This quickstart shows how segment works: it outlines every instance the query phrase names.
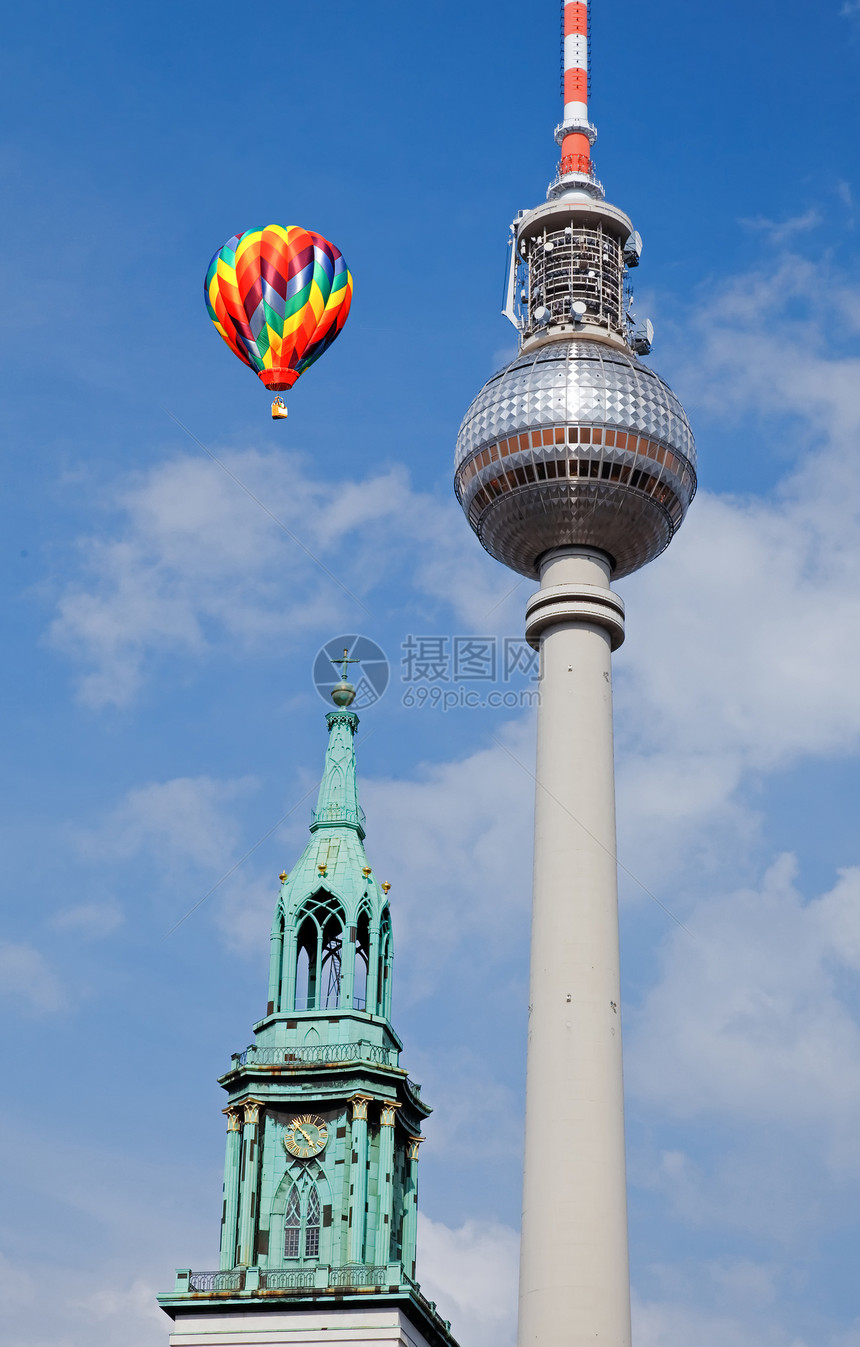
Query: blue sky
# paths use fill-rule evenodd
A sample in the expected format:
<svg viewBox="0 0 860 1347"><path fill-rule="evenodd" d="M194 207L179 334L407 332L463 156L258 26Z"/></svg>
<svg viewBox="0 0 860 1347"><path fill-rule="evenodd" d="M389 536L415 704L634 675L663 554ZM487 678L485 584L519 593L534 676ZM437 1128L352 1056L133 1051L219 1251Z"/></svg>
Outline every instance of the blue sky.
<svg viewBox="0 0 860 1347"><path fill-rule="evenodd" d="M384 700L361 717L359 760L370 860L394 885L396 1025L406 1041L405 1061L435 1107L422 1160L421 1276L467 1347L507 1347L519 1201L533 727L529 711L404 707L399 658L407 635L519 637L528 588L483 555L450 490L456 428L473 395L514 344L500 312L507 223L518 208L538 204L554 171L559 51L556 2L284 7L247 18L218 2L142 9L50 4L6 16L0 82L6 247L2 269L4 452L3 846L5 889L0 948L6 1090L0 1316L13 1347L156 1347L169 1326L152 1301L180 1265L214 1265L224 1144L217 1077L264 1007L268 925L279 871L299 854L324 747L323 707L309 681L316 650L339 632L365 631L389 652L395 675ZM859 1347L860 861L856 824L860 738L860 291L855 276L860 8L837 1L709 5L594 0L593 104L600 178L646 239L636 305L657 327L653 363L684 400L699 440L701 492L668 554L623 586L629 639L615 659L632 1259L638 1347ZM272 424L265 391L213 334L200 293L209 256L232 232L271 221L314 227L341 246L355 275L355 304L343 336L290 394L290 420ZM348 598L171 418L181 420L357 597Z"/></svg>

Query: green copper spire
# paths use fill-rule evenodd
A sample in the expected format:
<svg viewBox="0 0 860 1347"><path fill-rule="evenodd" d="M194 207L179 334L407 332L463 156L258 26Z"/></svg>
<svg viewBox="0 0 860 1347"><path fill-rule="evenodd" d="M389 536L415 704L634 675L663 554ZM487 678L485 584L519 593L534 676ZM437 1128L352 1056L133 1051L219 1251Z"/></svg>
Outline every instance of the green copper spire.
<svg viewBox="0 0 860 1347"><path fill-rule="evenodd" d="M329 731L329 739L322 782L311 828L312 832L322 827L330 826L354 828L363 840L365 818L358 802L354 746L354 736L360 720L355 713L345 709L328 713L326 718Z"/></svg>
<svg viewBox="0 0 860 1347"><path fill-rule="evenodd" d="M360 720L355 713L342 707L326 715L329 736L322 780L310 828L311 838L291 873L283 881L273 923L268 1014L278 1016L297 1011L326 1011L326 1019L315 1031L331 1038L334 1028L328 1011L363 1011L386 1021L390 1017L391 977L393 954L387 890L375 879L364 849L365 817L358 800L354 740Z"/></svg>

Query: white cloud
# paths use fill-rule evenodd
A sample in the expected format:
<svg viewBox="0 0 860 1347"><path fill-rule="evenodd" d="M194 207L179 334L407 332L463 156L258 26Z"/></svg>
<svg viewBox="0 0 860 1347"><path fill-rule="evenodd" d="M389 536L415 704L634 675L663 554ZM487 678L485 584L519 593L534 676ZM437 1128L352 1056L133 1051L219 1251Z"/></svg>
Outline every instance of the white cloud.
<svg viewBox="0 0 860 1347"><path fill-rule="evenodd" d="M205 1132L191 1161L175 1157L169 1144L149 1150L100 1135L81 1142L67 1118L58 1127L56 1117L30 1118L24 1132L13 1117L0 1121L0 1142L7 1152L14 1146L24 1184L8 1183L4 1205L7 1233L14 1229L15 1253L0 1261L0 1339L9 1347L165 1347L171 1323L155 1301L156 1292L170 1289L173 1283L172 1258L188 1259L193 1266L212 1266L212 1247L217 1247L218 1165L200 1161L199 1151L207 1149ZM158 1106L141 1104L155 1131L159 1124ZM45 1243L46 1211L51 1235Z"/></svg>
<svg viewBox="0 0 860 1347"><path fill-rule="evenodd" d="M124 1341L128 1341L127 1333L138 1331L140 1344L149 1343L157 1333L162 1337L169 1325L156 1299L158 1287L136 1278L129 1286L102 1287L72 1301L70 1306L94 1324L100 1325L100 1336L108 1336L108 1340L121 1335Z"/></svg>
<svg viewBox="0 0 860 1347"><path fill-rule="evenodd" d="M106 1347L164 1347L171 1323L156 1302L157 1285L140 1277L125 1280L118 1269L103 1265L98 1273L44 1261L36 1272L2 1259L0 1263L0 1286L3 1290L2 1325L4 1347L82 1347L83 1343ZM49 1279L50 1294L38 1294L39 1282Z"/></svg>
<svg viewBox="0 0 860 1347"><path fill-rule="evenodd" d="M860 1022L844 987L845 974L860 972L860 870L844 871L832 891L806 903L795 888L793 859L785 856L772 866L759 890L744 890L702 901L685 919L694 939L678 931L667 942L660 979L647 994L629 1029L626 1080L632 1096L658 1108L662 1115L688 1120L713 1117L731 1125L748 1153L780 1154L789 1170L799 1139L815 1146L806 1163L807 1176L823 1168L830 1183L860 1180L860 1153L855 1125L860 1107ZM682 1155L664 1157L664 1180L686 1207L695 1205L700 1184ZM773 1186L769 1160L765 1159L749 1190L750 1198ZM787 1217L771 1204L766 1216L784 1226ZM779 1168L775 1182L789 1184L789 1175Z"/></svg>
<svg viewBox="0 0 860 1347"><path fill-rule="evenodd" d="M634 1339L638 1347L689 1347L692 1342L698 1347L819 1347L784 1327L758 1318L748 1320L732 1315L703 1312L698 1306L674 1302L643 1302L633 1298Z"/></svg>
<svg viewBox="0 0 860 1347"><path fill-rule="evenodd" d="M113 812L98 828L78 834L78 845L83 854L93 858L128 859L145 851L157 857L163 869L177 863L193 865L207 871L223 869L232 859L240 833L240 823L236 815L237 802L256 788L257 783L250 777L232 780L220 780L205 776L152 783L130 790Z"/></svg>
<svg viewBox="0 0 860 1347"><path fill-rule="evenodd" d="M723 1258L710 1264L709 1270L712 1281L721 1294L729 1295L735 1303L740 1303L762 1308L773 1304L778 1294L776 1267L744 1258Z"/></svg>
<svg viewBox="0 0 860 1347"><path fill-rule="evenodd" d="M42 953L29 944L6 941L0 941L0 992L26 1013L38 1015L55 1012L63 1008L66 1003L66 995L60 981L48 964Z"/></svg>
<svg viewBox="0 0 860 1347"><path fill-rule="evenodd" d="M0 1305L26 1308L32 1305L36 1297L36 1284L29 1272L13 1263L8 1257L0 1252Z"/></svg>
<svg viewBox="0 0 860 1347"><path fill-rule="evenodd" d="M423 1293L438 1304L439 1313L451 1320L453 1334L462 1347L508 1347L515 1342L519 1240L517 1232L502 1224L468 1221L456 1230L420 1214L419 1224L417 1272Z"/></svg>
<svg viewBox="0 0 860 1347"><path fill-rule="evenodd" d="M114 529L80 540L81 573L64 587L49 635L53 643L82 666L81 697L89 705L127 704L139 691L149 656L163 651L201 658L213 650L227 650L233 657L287 646L309 632L328 635L339 626L372 621L373 588L396 572L410 575L415 595L448 601L467 622L479 621L510 587L506 575L483 558L454 502L414 491L402 467L360 480L335 482L324 475L312 478L299 457L246 451L223 453L224 465L258 498L254 501L214 462L185 456L164 462L120 489L111 504L121 517ZM356 596L345 593L332 574Z"/></svg>
<svg viewBox="0 0 860 1347"><path fill-rule="evenodd" d="M817 208L811 207L807 211L782 221L774 221L762 216L751 218L743 218L738 222L748 229L766 232L773 244L782 244L796 234L805 233L818 227L822 222L822 216Z"/></svg>
<svg viewBox="0 0 860 1347"><path fill-rule="evenodd" d="M529 774L534 758L531 720L509 725L498 735L509 751L494 743L458 760L421 766L414 779L363 780L361 790L371 829L367 844L377 873L396 883L391 892L399 943L409 944L411 964L423 981L407 990L411 996L435 983L451 958L474 958L475 940L480 937L483 962L504 954L524 938L530 902L533 798L534 786Z"/></svg>
<svg viewBox="0 0 860 1347"><path fill-rule="evenodd" d="M125 920L120 906L114 901L99 903L85 903L72 907L61 909L52 917L50 924L54 930L73 933L87 939L97 939L105 937L114 931Z"/></svg>
<svg viewBox="0 0 860 1347"><path fill-rule="evenodd" d="M522 1101L519 1092L498 1080L493 1065L481 1052L462 1046L441 1052L431 1049L422 1051L411 1044L409 1051L410 1075L421 1081L423 1096L433 1101L434 1115L441 1121L439 1126L431 1126L432 1152L437 1174L441 1168L468 1167L474 1170L478 1162L475 1154L476 1138L480 1137L480 1163L489 1175L502 1164L518 1174L522 1158ZM485 1206L492 1209L493 1195L485 1194Z"/></svg>

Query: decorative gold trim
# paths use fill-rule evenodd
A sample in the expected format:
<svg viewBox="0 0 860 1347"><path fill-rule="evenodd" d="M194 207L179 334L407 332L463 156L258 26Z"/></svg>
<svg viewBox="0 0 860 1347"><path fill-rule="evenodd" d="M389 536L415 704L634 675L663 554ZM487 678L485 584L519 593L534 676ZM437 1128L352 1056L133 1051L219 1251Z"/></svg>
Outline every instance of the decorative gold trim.
<svg viewBox="0 0 860 1347"><path fill-rule="evenodd" d="M238 1108L231 1106L221 1111L227 1116L227 1132L241 1132L241 1122Z"/></svg>
<svg viewBox="0 0 860 1347"><path fill-rule="evenodd" d="M409 1141L408 1156L409 1160L417 1162L419 1158L418 1149L425 1139L423 1136L410 1136Z"/></svg>
<svg viewBox="0 0 860 1347"><path fill-rule="evenodd" d="M262 1101L250 1099L244 1102L244 1124L256 1126L258 1124L260 1111L263 1107Z"/></svg>
<svg viewBox="0 0 860 1347"><path fill-rule="evenodd" d="M381 1107L381 1117L380 1121L382 1126L394 1126L396 1110L402 1106L398 1103L383 1103Z"/></svg>
<svg viewBox="0 0 860 1347"><path fill-rule="evenodd" d="M372 1101L370 1097L357 1094L349 1099L349 1101L353 1108L352 1121L367 1120L367 1106Z"/></svg>

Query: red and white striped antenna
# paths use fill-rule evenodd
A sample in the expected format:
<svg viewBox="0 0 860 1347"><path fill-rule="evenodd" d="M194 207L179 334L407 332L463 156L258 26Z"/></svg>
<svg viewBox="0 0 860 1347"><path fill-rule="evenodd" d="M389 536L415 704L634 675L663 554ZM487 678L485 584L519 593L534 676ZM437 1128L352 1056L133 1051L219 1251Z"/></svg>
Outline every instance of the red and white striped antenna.
<svg viewBox="0 0 860 1347"><path fill-rule="evenodd" d="M556 130L555 137L562 153L557 180L550 187L550 198L577 189L592 197L603 199L603 187L596 178L590 152L598 134L588 118L589 0L562 0L563 18L563 88L564 110L563 120Z"/></svg>

